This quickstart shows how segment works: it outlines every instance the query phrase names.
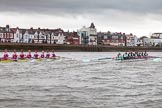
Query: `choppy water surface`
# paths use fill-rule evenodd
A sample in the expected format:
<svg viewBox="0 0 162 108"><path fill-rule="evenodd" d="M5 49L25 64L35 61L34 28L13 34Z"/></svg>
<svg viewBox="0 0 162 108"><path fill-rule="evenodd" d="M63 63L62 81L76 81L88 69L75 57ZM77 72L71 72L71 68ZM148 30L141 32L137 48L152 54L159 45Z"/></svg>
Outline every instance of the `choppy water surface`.
<svg viewBox="0 0 162 108"><path fill-rule="evenodd" d="M116 107L125 108L162 108L162 62L154 62L153 60L137 61L129 62L127 61L123 62L119 62L112 60L108 60L92 61L84 62L84 59L89 59L103 57L112 57L118 53L108 52L103 53L81 52L58 52L57 55L62 56L67 58L50 62L14 63L0 63L0 108L118 108ZM151 53L149 55L162 56L162 53Z"/></svg>

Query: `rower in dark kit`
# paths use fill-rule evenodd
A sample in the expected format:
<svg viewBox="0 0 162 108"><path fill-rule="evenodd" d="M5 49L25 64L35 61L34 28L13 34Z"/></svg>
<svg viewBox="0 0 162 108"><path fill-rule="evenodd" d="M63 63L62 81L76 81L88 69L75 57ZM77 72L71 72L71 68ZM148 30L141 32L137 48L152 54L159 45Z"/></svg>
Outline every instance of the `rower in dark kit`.
<svg viewBox="0 0 162 108"><path fill-rule="evenodd" d="M123 59L125 60L128 59L128 53L126 51L123 55Z"/></svg>
<svg viewBox="0 0 162 108"><path fill-rule="evenodd" d="M145 50L144 55L146 58L148 55L148 54Z"/></svg>

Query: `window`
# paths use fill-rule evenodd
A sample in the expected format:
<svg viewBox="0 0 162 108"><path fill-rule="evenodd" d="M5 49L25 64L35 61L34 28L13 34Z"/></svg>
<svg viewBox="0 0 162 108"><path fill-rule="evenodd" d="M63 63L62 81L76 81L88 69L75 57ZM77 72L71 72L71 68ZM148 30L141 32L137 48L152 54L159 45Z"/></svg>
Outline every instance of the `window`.
<svg viewBox="0 0 162 108"><path fill-rule="evenodd" d="M118 43L120 41L116 40L115 39L115 43Z"/></svg>
<svg viewBox="0 0 162 108"><path fill-rule="evenodd" d="M6 38L6 34L4 33L3 37Z"/></svg>
<svg viewBox="0 0 162 108"><path fill-rule="evenodd" d="M58 42L58 40L54 40L54 42Z"/></svg>
<svg viewBox="0 0 162 108"><path fill-rule="evenodd" d="M118 36L112 36L112 39L118 39Z"/></svg>
<svg viewBox="0 0 162 108"><path fill-rule="evenodd" d="M107 39L107 35L106 36L105 34L104 39Z"/></svg>
<svg viewBox="0 0 162 108"><path fill-rule="evenodd" d="M44 39L44 36L41 36L42 39Z"/></svg>
<svg viewBox="0 0 162 108"><path fill-rule="evenodd" d="M123 36L121 36L121 39L123 39Z"/></svg>

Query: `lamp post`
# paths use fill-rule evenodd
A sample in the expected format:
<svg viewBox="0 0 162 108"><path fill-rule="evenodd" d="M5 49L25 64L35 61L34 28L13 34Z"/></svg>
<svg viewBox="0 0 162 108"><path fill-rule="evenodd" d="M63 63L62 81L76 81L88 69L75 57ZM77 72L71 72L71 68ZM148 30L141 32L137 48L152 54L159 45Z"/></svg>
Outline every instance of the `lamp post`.
<svg viewBox="0 0 162 108"><path fill-rule="evenodd" d="M123 36L124 34L123 38L124 36L125 48L127 45L127 38L124 32Z"/></svg>

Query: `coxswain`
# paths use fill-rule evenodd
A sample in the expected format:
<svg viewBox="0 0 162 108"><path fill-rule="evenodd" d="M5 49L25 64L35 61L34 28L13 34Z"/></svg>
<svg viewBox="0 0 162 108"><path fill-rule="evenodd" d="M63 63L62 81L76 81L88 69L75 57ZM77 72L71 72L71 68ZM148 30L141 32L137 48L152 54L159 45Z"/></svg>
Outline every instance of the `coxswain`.
<svg viewBox="0 0 162 108"><path fill-rule="evenodd" d="M121 53L118 53L117 58L117 60L123 60L123 55L122 57Z"/></svg>
<svg viewBox="0 0 162 108"><path fill-rule="evenodd" d="M3 54L2 60L8 60L9 55L7 49L4 50L4 56Z"/></svg>
<svg viewBox="0 0 162 108"><path fill-rule="evenodd" d="M25 59L25 55L23 51L23 49L21 49L19 57L21 58L19 59Z"/></svg>
<svg viewBox="0 0 162 108"><path fill-rule="evenodd" d="M39 55L37 51L37 49L34 54L34 59L38 59Z"/></svg>
<svg viewBox="0 0 162 108"><path fill-rule="evenodd" d="M12 59L13 60L17 60L18 56L16 52L16 50L14 50L12 56L11 60Z"/></svg>
<svg viewBox="0 0 162 108"><path fill-rule="evenodd" d="M52 58L56 58L56 55L54 50L52 50Z"/></svg>
<svg viewBox="0 0 162 108"><path fill-rule="evenodd" d="M48 49L47 51L46 56L46 58L50 58L50 54Z"/></svg>
<svg viewBox="0 0 162 108"><path fill-rule="evenodd" d="M31 51L32 50L28 50L28 55L27 53L26 58L31 59L32 58Z"/></svg>
<svg viewBox="0 0 162 108"><path fill-rule="evenodd" d="M43 50L40 56L40 58L44 58L45 57L44 52Z"/></svg>

